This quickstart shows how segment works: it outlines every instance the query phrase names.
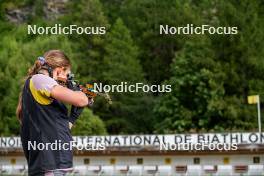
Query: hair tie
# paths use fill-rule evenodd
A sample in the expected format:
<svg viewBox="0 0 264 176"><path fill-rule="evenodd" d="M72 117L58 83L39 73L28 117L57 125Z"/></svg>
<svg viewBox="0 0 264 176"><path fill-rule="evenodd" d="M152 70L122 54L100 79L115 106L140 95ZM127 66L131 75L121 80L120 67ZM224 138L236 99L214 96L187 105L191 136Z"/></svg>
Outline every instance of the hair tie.
<svg viewBox="0 0 264 176"><path fill-rule="evenodd" d="M39 57L38 58L39 62L40 60L41 65L44 65L46 60L45 59L45 58L41 56Z"/></svg>

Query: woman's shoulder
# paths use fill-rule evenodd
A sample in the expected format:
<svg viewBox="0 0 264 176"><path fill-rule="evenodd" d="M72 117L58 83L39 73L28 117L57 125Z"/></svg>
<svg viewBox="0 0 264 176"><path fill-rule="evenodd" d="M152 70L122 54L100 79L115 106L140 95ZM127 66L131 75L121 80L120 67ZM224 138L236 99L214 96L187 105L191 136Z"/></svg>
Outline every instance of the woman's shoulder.
<svg viewBox="0 0 264 176"><path fill-rule="evenodd" d="M36 80L41 79L50 79L55 81L55 80L47 75L43 74L36 74L32 76L32 79Z"/></svg>
<svg viewBox="0 0 264 176"><path fill-rule="evenodd" d="M33 75L31 79L32 79L32 83L33 83L35 88L39 90L40 89L44 89L42 88L49 89L55 85L59 84L52 78L47 75L41 74L36 74L34 75Z"/></svg>

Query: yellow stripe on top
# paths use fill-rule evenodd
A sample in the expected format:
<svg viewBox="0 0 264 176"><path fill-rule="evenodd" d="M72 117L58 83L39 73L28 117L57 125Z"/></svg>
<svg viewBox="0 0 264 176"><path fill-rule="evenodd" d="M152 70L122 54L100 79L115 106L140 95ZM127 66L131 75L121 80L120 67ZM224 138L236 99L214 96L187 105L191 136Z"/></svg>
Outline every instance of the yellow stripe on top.
<svg viewBox="0 0 264 176"><path fill-rule="evenodd" d="M46 90L37 90L34 86L32 79L30 79L30 90L35 100L40 104L44 105L48 105L52 103L52 100L48 97L50 97L50 92Z"/></svg>

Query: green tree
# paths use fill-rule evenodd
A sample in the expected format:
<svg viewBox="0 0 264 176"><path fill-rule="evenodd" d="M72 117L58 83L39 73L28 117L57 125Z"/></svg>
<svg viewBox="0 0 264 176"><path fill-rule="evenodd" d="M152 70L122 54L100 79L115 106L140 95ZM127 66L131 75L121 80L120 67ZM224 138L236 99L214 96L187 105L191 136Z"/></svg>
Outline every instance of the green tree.
<svg viewBox="0 0 264 176"><path fill-rule="evenodd" d="M77 60L78 68L78 73L80 76L80 81L87 82L91 80L98 80L98 75L101 71L101 65L104 52L104 43L105 45L104 35L91 35L83 34L81 35L72 35L68 36L70 41L74 43L73 49L78 55L78 62ZM78 0L69 2L67 7L68 9L68 13L60 18L59 20L63 25L68 26L73 24L84 27L105 27L107 33L109 29L109 25L107 19L104 15L101 4L99 0Z"/></svg>
<svg viewBox="0 0 264 176"><path fill-rule="evenodd" d="M199 9L195 8L193 1L179 0L174 1L166 0L162 1L152 0L143 0L139 1L135 0L127 0L122 3L120 13L125 23L131 31L133 39L135 40L140 49L140 58L146 79L152 83L158 84L167 79L171 76L169 65L171 64L175 52L181 50L182 47L185 41L189 39L190 36L186 35L160 35L160 25L179 26L186 26L186 24L195 24L199 25L201 22L199 14Z"/></svg>
<svg viewBox="0 0 264 176"><path fill-rule="evenodd" d="M99 117L94 115L91 110L90 110L86 108L81 115L77 120L76 123L72 129L72 134L75 135L105 135L106 133L106 129L104 123Z"/></svg>
<svg viewBox="0 0 264 176"><path fill-rule="evenodd" d="M158 122L161 122L161 126L156 125L156 130L162 132L207 131L213 130L218 131L231 130L229 131L248 130L252 130L256 129L257 125L256 111L254 107L247 105L247 96L251 94L258 94L262 95L263 85L263 79L260 78L263 74L263 41L264 37L262 29L263 27L263 4L258 1L244 1L238 4L237 1L221 1L221 3L215 3L218 1L201 1L197 6L202 22L214 26L238 26L238 35L207 35L207 39L192 40L188 41L176 55L172 67L173 76L167 81L174 86L173 92L161 98L159 104L154 108L157 115ZM207 9L202 12L203 9Z"/></svg>
<svg viewBox="0 0 264 176"><path fill-rule="evenodd" d="M157 131L166 132L180 132L189 131L195 129L207 128L211 120L204 114L208 113L208 106L215 104L221 104L221 96L224 92L220 81L221 75L217 69L217 63L213 59L213 54L212 50L208 49L208 40L198 44L195 42L187 42L183 50L177 53L172 64L172 69L173 75L167 83L172 85L172 92L166 94L162 97L160 103L156 107L155 111L156 111L158 122L162 123L156 126Z"/></svg>
<svg viewBox="0 0 264 176"><path fill-rule="evenodd" d="M101 75L101 80L106 84L121 84L121 82L127 82L127 84L134 84L137 82L145 82L142 70L138 58L138 49L135 45L130 35L129 31L123 23L121 19L117 19L111 30L106 37L105 51L105 55L103 59L103 67L104 69ZM117 92L109 94L113 97L113 105L109 106L109 108L102 108L102 104L99 102L95 109L106 109L107 111L100 111L100 115L106 122L107 129L111 133L123 133L148 132L152 130L152 117L151 113L152 105L152 99L151 95L140 93L122 93Z"/></svg>

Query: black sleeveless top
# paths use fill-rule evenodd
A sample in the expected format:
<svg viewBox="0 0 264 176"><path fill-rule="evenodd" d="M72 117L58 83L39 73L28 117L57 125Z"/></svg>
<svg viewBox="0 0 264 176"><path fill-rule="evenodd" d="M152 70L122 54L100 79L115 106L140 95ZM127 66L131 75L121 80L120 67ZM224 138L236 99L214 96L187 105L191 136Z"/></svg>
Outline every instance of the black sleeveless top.
<svg viewBox="0 0 264 176"><path fill-rule="evenodd" d="M65 144L66 148L70 143L72 141L72 137L70 133L68 115L67 117L68 112L66 106L62 103L54 99L50 104L46 105L39 104L34 98L30 90L30 77L25 83L22 94L22 123L20 132L23 149L28 163L28 169L29 175L44 175L45 171L57 169L63 169L72 167L72 161L73 157L72 152L69 147L67 151L63 149L60 144ZM58 145L54 148L55 144L53 144L53 148L48 146L52 146L47 143L56 143L56 140ZM43 150L43 145L45 147Z"/></svg>

